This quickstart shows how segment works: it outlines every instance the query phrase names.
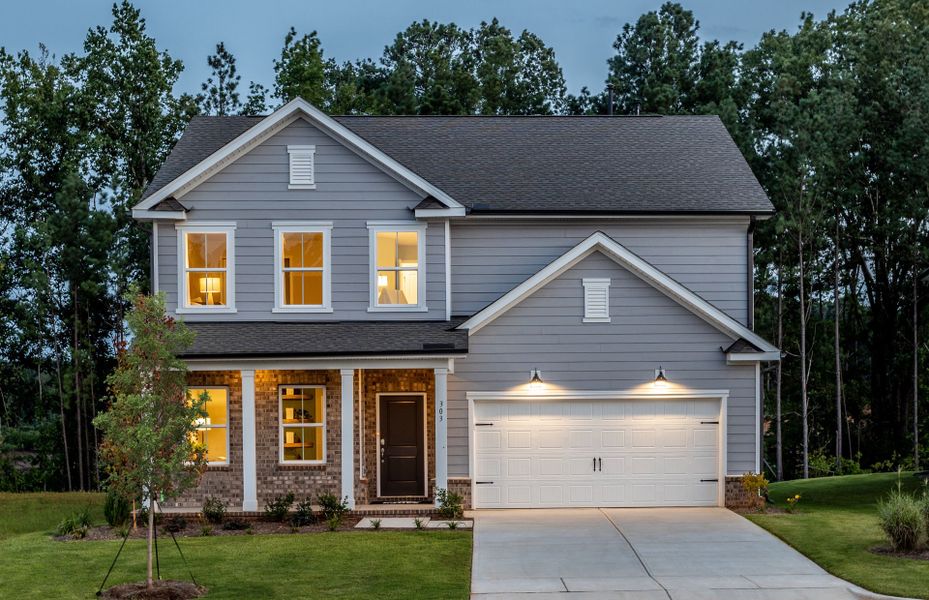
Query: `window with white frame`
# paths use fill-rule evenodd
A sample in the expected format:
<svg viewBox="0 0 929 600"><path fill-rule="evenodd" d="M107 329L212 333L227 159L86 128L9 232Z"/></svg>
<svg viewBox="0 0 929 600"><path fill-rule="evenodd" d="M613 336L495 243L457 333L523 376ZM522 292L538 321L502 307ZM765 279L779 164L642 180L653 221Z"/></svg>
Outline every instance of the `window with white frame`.
<svg viewBox="0 0 929 600"><path fill-rule="evenodd" d="M284 385L279 388L280 406L280 462L290 464L320 464L325 462L325 390L323 386L301 385Z"/></svg>
<svg viewBox="0 0 929 600"><path fill-rule="evenodd" d="M330 288L331 272L330 245L331 223L291 223L285 224L273 223L275 234L275 312L331 312L331 295Z"/></svg>
<svg viewBox="0 0 929 600"><path fill-rule="evenodd" d="M288 145L289 165L289 189L315 189L315 145Z"/></svg>
<svg viewBox="0 0 929 600"><path fill-rule="evenodd" d="M583 278L584 298L584 317L583 322L610 322L609 297L610 278Z"/></svg>
<svg viewBox="0 0 929 600"><path fill-rule="evenodd" d="M425 310L425 224L369 224L371 249L372 289L371 310Z"/></svg>
<svg viewBox="0 0 929 600"><path fill-rule="evenodd" d="M177 226L178 236L178 254L180 266L178 287L179 295L178 312L212 311L219 312L234 312L234 225L208 226Z"/></svg>
<svg viewBox="0 0 929 600"><path fill-rule="evenodd" d="M195 443L204 450L206 461L210 464L228 464L228 403L229 395L228 388L222 387L200 387L187 389L189 400L199 400L205 393L206 401L203 407L206 415L195 420Z"/></svg>

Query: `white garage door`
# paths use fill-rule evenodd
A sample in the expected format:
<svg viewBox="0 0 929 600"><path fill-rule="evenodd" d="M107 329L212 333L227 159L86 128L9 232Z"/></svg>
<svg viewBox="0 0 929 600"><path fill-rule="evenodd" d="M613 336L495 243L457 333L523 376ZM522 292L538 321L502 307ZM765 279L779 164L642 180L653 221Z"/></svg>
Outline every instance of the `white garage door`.
<svg viewBox="0 0 929 600"><path fill-rule="evenodd" d="M719 401L710 399L638 400L520 400L474 402L475 478L475 507L480 508L665 506L704 506L717 504L719 466L718 461Z"/></svg>

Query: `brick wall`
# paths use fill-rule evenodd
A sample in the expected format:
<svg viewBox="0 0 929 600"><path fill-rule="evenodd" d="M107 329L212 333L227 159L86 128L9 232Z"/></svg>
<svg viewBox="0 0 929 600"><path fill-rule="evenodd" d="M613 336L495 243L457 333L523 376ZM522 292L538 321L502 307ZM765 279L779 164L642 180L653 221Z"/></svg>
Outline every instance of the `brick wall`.
<svg viewBox="0 0 929 600"><path fill-rule="evenodd" d="M751 494L742 486L742 476L727 476L725 482L725 507L735 509L751 509L758 508L764 500L759 496Z"/></svg>
<svg viewBox="0 0 929 600"><path fill-rule="evenodd" d="M448 485L449 491L460 494L463 498L463 505L466 511L472 509L471 482L470 478L449 478Z"/></svg>

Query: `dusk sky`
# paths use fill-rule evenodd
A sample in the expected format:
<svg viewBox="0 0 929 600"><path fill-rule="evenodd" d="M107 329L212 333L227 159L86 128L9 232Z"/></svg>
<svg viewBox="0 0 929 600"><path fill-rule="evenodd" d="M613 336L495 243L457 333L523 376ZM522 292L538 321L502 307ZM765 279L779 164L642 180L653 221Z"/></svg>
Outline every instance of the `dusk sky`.
<svg viewBox="0 0 929 600"><path fill-rule="evenodd" d="M177 91L196 92L208 73L206 57L220 40L236 55L244 93L250 79L270 86L273 78L272 60L279 55L285 33L292 24L300 33L318 30L326 55L340 61L368 57L377 58L396 34L416 19L452 21L467 29L495 16L515 33L528 28L555 49L570 92L576 93L583 86L601 90L612 43L624 23L636 20L641 13L657 9L662 2L637 0L543 1L517 0L494 2L487 0L448 1L396 0L289 1L285 0L139 0L134 3L139 6L158 45L186 64ZM9 50L35 50L41 41L56 55L79 50L88 27L109 24L111 2L79 0L4 0L0 13L0 45ZM795 29L804 10L822 18L831 9L843 10L849 0L690 0L682 3L696 13L703 38L734 39L749 47L755 44L763 32L772 29Z"/></svg>

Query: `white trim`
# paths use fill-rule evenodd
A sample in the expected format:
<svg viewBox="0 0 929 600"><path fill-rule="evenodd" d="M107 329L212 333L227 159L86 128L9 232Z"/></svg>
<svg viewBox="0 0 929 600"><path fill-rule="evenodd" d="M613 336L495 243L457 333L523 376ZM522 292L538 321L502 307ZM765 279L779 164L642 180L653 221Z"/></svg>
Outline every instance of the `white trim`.
<svg viewBox="0 0 929 600"><path fill-rule="evenodd" d="M728 473L727 442L729 390L695 390L691 391L675 391L650 393L621 391L557 391L535 392L512 391L494 392L466 392L468 404L468 431L469 457L468 476L470 480L472 503L472 509L480 509L476 502L476 477L473 469L476 459L474 403L480 401L537 400L579 400L583 401L612 400L662 400L685 399L715 399L720 401L718 432L718 457L717 506L725 507L725 493L726 477Z"/></svg>
<svg viewBox="0 0 929 600"><path fill-rule="evenodd" d="M426 297L426 234L427 224L414 221L367 221L367 227L369 234L369 305L366 312L427 312ZM381 305L377 303L377 239L377 232L416 232L418 245L417 270L417 305Z"/></svg>
<svg viewBox="0 0 929 600"><path fill-rule="evenodd" d="M446 317L447 321L451 319L452 309L452 296L451 273L451 251L450 228L450 221L446 220L444 225L445 247L445 295Z"/></svg>
<svg viewBox="0 0 929 600"><path fill-rule="evenodd" d="M423 491L422 496L427 497L429 481L428 472L428 413L427 406L428 398L426 392L407 392L399 391L397 392L379 392L375 394L375 429L377 454L376 469L376 497L380 498L389 497L381 495L381 462L380 457L381 447L380 414L381 398L385 396L418 396L422 398L423 421L423 466L424 470Z"/></svg>
<svg viewBox="0 0 929 600"><path fill-rule="evenodd" d="M467 213L465 207L455 208L431 209L432 208L414 209L414 215L417 219L422 218L436 218L459 217L464 217Z"/></svg>
<svg viewBox="0 0 929 600"><path fill-rule="evenodd" d="M278 441L279 453L278 462L279 466L298 465L323 465L327 463L327 437L328 437L326 416L327 410L327 397L325 385L315 384L278 384ZM283 421L283 388L306 389L322 389L322 412L320 424L295 424L285 425ZM284 426L299 427L306 429L322 429L322 460L284 460Z"/></svg>
<svg viewBox="0 0 929 600"><path fill-rule="evenodd" d="M288 189L296 190L305 189L316 189L315 176L315 145L287 145L288 159L289 178ZM294 165L295 159L304 158L309 160L309 175L306 181L295 181L294 170Z"/></svg>
<svg viewBox="0 0 929 600"><path fill-rule="evenodd" d="M157 294L159 290L159 264L158 260L159 256L158 231L159 225L157 221L153 221L152 246L152 293Z"/></svg>
<svg viewBox="0 0 929 600"><path fill-rule="evenodd" d="M762 417L761 377L761 366L759 362L755 362L755 421L754 425L755 449L755 473L761 473L762 427L761 429Z"/></svg>
<svg viewBox="0 0 929 600"><path fill-rule="evenodd" d="M611 278L583 278L582 284L584 295L584 314L582 322L587 323L607 323L611 322L610 313L610 292ZM603 292L605 303L602 314L595 313L591 303L591 294L594 292Z"/></svg>
<svg viewBox="0 0 929 600"><path fill-rule="evenodd" d="M186 211L162 211L139 209L132 209L132 217L139 221L154 220L176 220L183 221L187 219Z"/></svg>
<svg viewBox="0 0 929 600"><path fill-rule="evenodd" d="M348 508L352 511L355 507L354 488L354 435L353 431L354 425L354 369L344 369L340 370L341 380L341 409L340 413L341 429L341 497L347 499Z"/></svg>
<svg viewBox="0 0 929 600"><path fill-rule="evenodd" d="M448 489L448 444L447 423L448 401L448 369L436 368L434 372L434 391L435 399L434 416L435 422L434 426L435 448L435 489ZM438 497L435 503L438 507Z"/></svg>
<svg viewBox="0 0 929 600"><path fill-rule="evenodd" d="M273 313L333 313L331 302L331 279L332 275L331 252L331 238L332 226L331 222L295 222L289 223L273 222L272 226L274 242L274 302ZM290 305L284 304L283 265L282 267L283 233L321 233L323 237L322 296L322 303L318 305Z"/></svg>
<svg viewBox="0 0 929 600"><path fill-rule="evenodd" d="M137 204L133 210L149 209L162 200L173 195L178 198L205 179L301 116L329 135L347 146L367 160L380 167L422 196L432 196L450 208L464 207L443 191L401 164L353 132L301 98L295 98L231 141Z"/></svg>
<svg viewBox="0 0 929 600"><path fill-rule="evenodd" d="M230 400L231 398L229 386L219 385L186 385L185 392L189 394L191 389L208 391L211 390L224 390L226 394L226 404L225 408L226 418L226 423L222 425L205 425L197 429L222 429L225 431L226 445L226 461L207 461L207 466L228 466L230 463L230 456L231 452L230 443Z"/></svg>
<svg viewBox="0 0 929 600"><path fill-rule="evenodd" d="M468 329L471 335L594 252L599 251L683 306L722 332L735 339L744 338L765 352L777 352L777 348L731 317L718 309L602 232L596 232L539 271L531 277L473 316L458 328Z"/></svg>
<svg viewBox="0 0 929 600"><path fill-rule="evenodd" d="M477 221L499 220L503 221L524 220L586 220L590 221L611 220L676 220L687 223L697 220L705 221L735 222L748 224L752 215L757 220L767 220L772 215L750 214L697 214L691 215L676 213L612 214L543 214L527 212L523 214L492 214L470 213L467 219L461 222L477 225Z"/></svg>
<svg viewBox="0 0 929 600"><path fill-rule="evenodd" d="M243 475L243 511L258 511L257 494L257 467L256 430L255 383L255 372L251 370L242 370L240 376L242 391L242 413L243 431L242 435L243 465L242 469Z"/></svg>
<svg viewBox="0 0 929 600"><path fill-rule="evenodd" d="M774 352L758 352L736 353L726 353L726 359L728 364L741 364L756 363L770 361L780 361L781 355L779 351Z"/></svg>
<svg viewBox="0 0 929 600"><path fill-rule="evenodd" d="M195 223L176 224L175 228L177 232L178 282L178 300L175 312L179 314L196 314L235 313L235 237L236 223L199 222ZM186 235L192 233L224 233L226 237L226 257L227 263L224 271L226 275L226 303L222 305L200 306L187 305L188 298L187 289L187 275Z"/></svg>
<svg viewBox="0 0 929 600"><path fill-rule="evenodd" d="M453 366L455 358L464 356L434 355L430 356L412 355L408 356L393 356L292 358L194 358L184 359L190 371L212 371L251 369L258 370L309 370L349 368L380 369L405 369L418 368L427 369L448 367L450 373L454 373Z"/></svg>

